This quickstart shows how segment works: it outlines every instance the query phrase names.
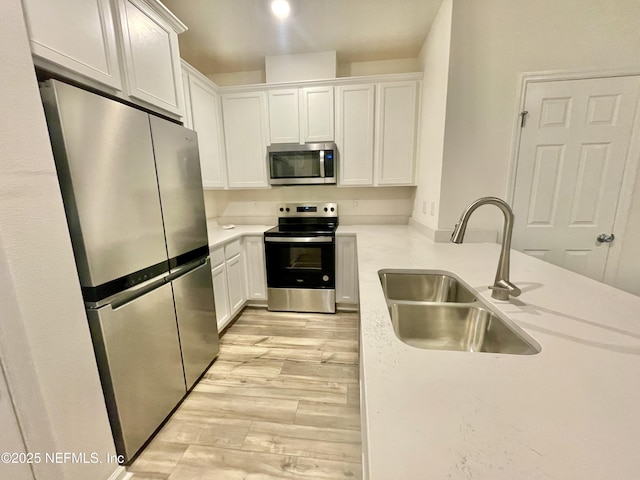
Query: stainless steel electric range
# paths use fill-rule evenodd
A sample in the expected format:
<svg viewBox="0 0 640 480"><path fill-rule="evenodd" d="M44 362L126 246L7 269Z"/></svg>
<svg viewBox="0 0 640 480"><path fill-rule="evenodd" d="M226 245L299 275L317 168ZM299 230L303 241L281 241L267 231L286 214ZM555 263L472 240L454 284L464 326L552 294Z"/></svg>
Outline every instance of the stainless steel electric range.
<svg viewBox="0 0 640 480"><path fill-rule="evenodd" d="M287 204L278 205L279 216L278 226L264 232L268 294L268 310L281 311L335 313L335 234L338 224L337 203Z"/></svg>

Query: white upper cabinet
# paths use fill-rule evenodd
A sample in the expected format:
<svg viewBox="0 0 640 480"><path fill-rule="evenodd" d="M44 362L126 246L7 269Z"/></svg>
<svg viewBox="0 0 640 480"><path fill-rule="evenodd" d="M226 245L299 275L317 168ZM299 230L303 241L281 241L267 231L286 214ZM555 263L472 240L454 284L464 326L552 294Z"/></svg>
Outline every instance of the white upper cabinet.
<svg viewBox="0 0 640 480"><path fill-rule="evenodd" d="M270 144L289 143L299 143L301 138L300 133L300 122L299 93L298 89L285 89L281 90L272 90L268 91L270 138Z"/></svg>
<svg viewBox="0 0 640 480"><path fill-rule="evenodd" d="M325 142L334 140L334 97L332 85L322 87L312 87L268 90L270 144L290 143Z"/></svg>
<svg viewBox="0 0 640 480"><path fill-rule="evenodd" d="M222 94L222 100L228 183L229 188L265 188L269 187L267 171L266 140L268 136L266 132L267 126L267 99L266 92L256 92Z"/></svg>
<svg viewBox="0 0 640 480"><path fill-rule="evenodd" d="M383 83L378 85L375 137L375 185L415 185L415 162L417 101L417 82L413 81L403 82Z"/></svg>
<svg viewBox="0 0 640 480"><path fill-rule="evenodd" d="M334 140L334 87L330 86L324 87L309 87L301 89L301 116L302 138L303 142L329 142Z"/></svg>
<svg viewBox="0 0 640 480"><path fill-rule="evenodd" d="M226 175L223 131L221 121L221 108L218 94L215 89L213 84L191 67L183 63L183 80L185 84L185 113L185 125L197 132L203 185L204 188L213 189L223 189L226 185Z"/></svg>
<svg viewBox="0 0 640 480"><path fill-rule="evenodd" d="M374 84L366 85L352 85L336 87L336 142L339 154L338 164L339 184L346 186L373 186L374 142L373 136L374 130Z"/></svg>
<svg viewBox="0 0 640 480"><path fill-rule="evenodd" d="M178 40L178 35L187 29L178 19L157 0L23 0L23 7L35 64L84 85L101 90L120 98L175 118L185 115Z"/></svg>
<svg viewBox="0 0 640 480"><path fill-rule="evenodd" d="M192 116L191 108L190 104L191 100L190 100L189 73L185 70L184 61L183 63L182 78L183 92L184 98L183 96L184 108L182 118L183 123L184 127L188 128L193 129Z"/></svg>
<svg viewBox="0 0 640 480"><path fill-rule="evenodd" d="M121 32L123 58L125 66L125 87L127 95L175 114L183 115L183 99L182 76L178 43L178 31L187 29L167 11L165 16L161 16L157 10L160 6L152 7L155 3L148 3L142 0L117 0Z"/></svg>
<svg viewBox="0 0 640 480"><path fill-rule="evenodd" d="M113 18L112 5L109 0L88 0L84 1L70 0L22 0L33 55L43 63L50 63L116 90L122 88Z"/></svg>

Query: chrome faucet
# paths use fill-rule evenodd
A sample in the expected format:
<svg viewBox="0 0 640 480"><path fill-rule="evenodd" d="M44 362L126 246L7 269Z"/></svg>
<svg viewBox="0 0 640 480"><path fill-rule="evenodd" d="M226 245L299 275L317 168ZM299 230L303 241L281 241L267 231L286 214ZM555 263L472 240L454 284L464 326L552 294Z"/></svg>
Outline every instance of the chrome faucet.
<svg viewBox="0 0 640 480"><path fill-rule="evenodd" d="M468 221L472 213L479 207L486 204L496 205L504 215L504 226L501 251L498 264L494 285L489 287L492 291L492 298L500 300L508 300L510 295L516 297L521 294L521 290L515 285L509 281L510 257L510 250L513 226L514 215L512 210L506 202L496 197L482 197L469 205L464 211L459 221L455 226L451 238L452 243L462 244Z"/></svg>

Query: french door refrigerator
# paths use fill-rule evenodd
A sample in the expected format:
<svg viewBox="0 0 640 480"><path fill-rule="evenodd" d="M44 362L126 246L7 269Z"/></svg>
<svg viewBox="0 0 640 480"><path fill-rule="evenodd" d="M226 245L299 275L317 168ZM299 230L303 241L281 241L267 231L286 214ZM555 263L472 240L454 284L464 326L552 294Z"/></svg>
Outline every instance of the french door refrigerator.
<svg viewBox="0 0 640 480"><path fill-rule="evenodd" d="M79 277L104 394L117 452L129 462L180 401L218 354L218 340L196 132L137 109L55 80L49 80L40 86Z"/></svg>

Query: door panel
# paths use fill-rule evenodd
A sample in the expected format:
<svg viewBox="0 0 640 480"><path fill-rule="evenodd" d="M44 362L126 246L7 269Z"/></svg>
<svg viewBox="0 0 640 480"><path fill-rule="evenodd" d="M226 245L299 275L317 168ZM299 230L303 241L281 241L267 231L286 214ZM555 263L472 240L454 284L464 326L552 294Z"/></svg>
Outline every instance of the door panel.
<svg viewBox="0 0 640 480"><path fill-rule="evenodd" d="M610 244L595 241L599 233L611 233L615 216L640 87L640 77L605 78L531 83L527 86L524 109L528 112L520 143L514 198L515 220L513 242L514 248L598 280L602 281Z"/></svg>
<svg viewBox="0 0 640 480"><path fill-rule="evenodd" d="M150 120L153 143L166 237L168 257L171 259L208 244L204 202L197 137L195 132L155 116L149 116Z"/></svg>
<svg viewBox="0 0 640 480"><path fill-rule="evenodd" d="M111 424L118 453L130 459L161 423L186 393L171 286L166 284L138 298L115 309L108 305L97 310L87 310L99 371Z"/></svg>
<svg viewBox="0 0 640 480"><path fill-rule="evenodd" d="M47 115L53 149L70 230L81 284L87 287L99 285L166 260L166 249L149 126L148 115L141 111L60 82L53 81L41 90Z"/></svg>
<svg viewBox="0 0 640 480"><path fill-rule="evenodd" d="M214 292L215 307L217 323L219 333L228 324L231 317L231 311L228 292L228 282L226 268L226 264L223 263L212 269L211 273L212 277Z"/></svg>
<svg viewBox="0 0 640 480"><path fill-rule="evenodd" d="M206 263L177 279L172 281L184 367L187 389L191 388L195 382L217 355L219 350L219 344L210 261L207 259Z"/></svg>
<svg viewBox="0 0 640 480"><path fill-rule="evenodd" d="M190 88L190 107L192 114L193 129L201 133L198 137L203 186L207 188L225 188L225 162L220 111L218 95L214 92L201 80L193 76L189 76L188 81Z"/></svg>
<svg viewBox="0 0 640 480"><path fill-rule="evenodd" d="M336 127L335 131L336 141L340 156L339 174L341 185L373 185L374 143L374 85L336 86Z"/></svg>

